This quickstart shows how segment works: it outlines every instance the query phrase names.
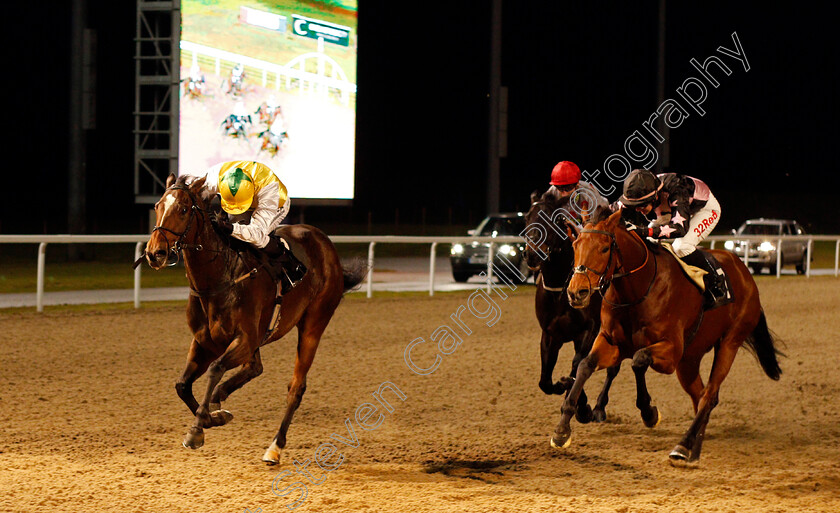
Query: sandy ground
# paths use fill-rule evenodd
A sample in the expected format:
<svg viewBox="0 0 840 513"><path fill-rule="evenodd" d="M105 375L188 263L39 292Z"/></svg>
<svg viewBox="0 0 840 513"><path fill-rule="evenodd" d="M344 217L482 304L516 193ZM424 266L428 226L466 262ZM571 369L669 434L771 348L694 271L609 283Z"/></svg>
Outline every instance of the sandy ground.
<svg viewBox="0 0 840 513"><path fill-rule="evenodd" d="M549 435L559 418L561 397L543 395L537 387L539 368L538 328L533 313L532 289L498 302L502 318L490 328L467 313L463 317L473 331L453 354L443 357L436 371L423 377L410 372L403 359L404 348L416 337L428 338L468 297L467 291L426 298L345 299L326 333L309 376L307 393L290 431L288 447L279 466L267 467L259 459L278 426L294 356L292 336L263 349L264 374L224 403L236 416L229 425L207 431L205 447L191 452L180 445L192 418L173 390L190 340L183 309L158 307L132 311L0 313L0 407L0 511L280 512L302 495L292 488L284 498L272 493L298 482L307 483L307 494L297 511L404 511L745 512L840 512L840 337L840 282L834 278L763 278L758 281L770 325L786 343L782 381L770 381L749 354L742 350L722 388L720 404L712 416L699 468L672 469L666 457L692 419L690 403L674 376L648 375L651 393L664 421L652 431L644 427L635 408L632 373L626 361L615 383L606 424L573 425L572 446L562 452L549 448ZM394 409L375 430L362 430L353 415L359 405L376 402L371 395L386 380L405 393L405 402L386 392ZM327 474L314 463L316 448L332 440L343 455L341 466ZM427 365L434 360L435 343L416 345L414 360ZM330 436L351 437L344 420L349 418L359 446L352 449ZM317 486L295 471L295 459L318 482ZM567 372L572 348L561 351L562 373ZM586 388L594 396L604 376L600 372ZM203 393L203 378L194 390Z"/></svg>

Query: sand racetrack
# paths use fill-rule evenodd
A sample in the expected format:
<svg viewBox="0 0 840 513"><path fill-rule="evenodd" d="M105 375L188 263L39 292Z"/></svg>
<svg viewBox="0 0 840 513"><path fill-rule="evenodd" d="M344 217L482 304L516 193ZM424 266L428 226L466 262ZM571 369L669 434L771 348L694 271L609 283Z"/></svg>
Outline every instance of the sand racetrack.
<svg viewBox="0 0 840 513"><path fill-rule="evenodd" d="M183 308L147 306L138 311L108 309L78 312L0 313L0 408L0 511L16 511L281 512L300 495L294 491L283 498L272 493L272 483L282 471L296 471L293 462L311 460L307 469L320 485L308 483L308 495L297 511L404 511L745 512L840 512L840 281L832 277L806 278L758 279L770 327L786 342L782 380L770 381L749 353L741 351L722 389L720 406L713 412L699 468L674 469L666 457L691 421L691 404L674 377L648 373L651 394L664 416L656 429L645 429L636 409L633 379L627 360L614 385L606 424L573 425L572 447L562 451L549 448L549 435L559 419L561 399L539 391L539 331L533 312L533 288L498 301L502 318L490 328L468 314L464 315L474 333L429 376L414 375L403 361L404 348L415 337L428 338L469 297L467 292L408 298L345 298L323 339L280 466L268 467L259 459L278 427L294 357L295 333L263 349L264 374L231 396L224 406L236 415L228 426L206 430L206 446L193 452L180 443L193 419L174 391L190 339ZM396 384L406 397L404 402L389 395L395 410L373 431L362 430L353 419L354 412L385 380ZM327 474L314 463L314 451L334 433L348 437L348 417L359 441L356 449L334 441L345 458L340 467ZM434 360L434 343L418 345L414 357L428 365ZM572 351L565 346L555 378L568 372ZM586 389L595 396L604 374L599 372ZM304 477L289 473L280 482L279 490ZM193 390L203 395L204 379ZM711 357L703 363L706 377Z"/></svg>

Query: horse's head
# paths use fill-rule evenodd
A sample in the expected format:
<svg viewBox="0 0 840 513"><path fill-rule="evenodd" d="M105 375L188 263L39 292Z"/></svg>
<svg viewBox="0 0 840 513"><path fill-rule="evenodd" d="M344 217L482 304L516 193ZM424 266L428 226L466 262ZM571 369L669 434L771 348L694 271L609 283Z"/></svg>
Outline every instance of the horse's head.
<svg viewBox="0 0 840 513"><path fill-rule="evenodd" d="M565 280L573 259L571 242L577 229L577 224L572 215L568 197L562 197L549 191L540 195L536 190L531 196L531 206L525 217L526 227L522 234L526 239L527 243L525 255L529 268L533 271L539 271L543 273L543 281L546 281L546 273L551 274L553 269L559 268L548 264L560 263L562 276L551 276L552 286L562 286L558 281Z"/></svg>
<svg viewBox="0 0 840 513"><path fill-rule="evenodd" d="M200 247L197 242L199 226L207 223L207 199L203 196L205 177L200 178L188 184L185 176L176 179L175 175L170 175L166 182L166 189L160 200L155 204L156 222L145 251L146 259L151 267L157 270L165 266L175 265L179 259L180 251L184 249Z"/></svg>
<svg viewBox="0 0 840 513"><path fill-rule="evenodd" d="M574 252L574 272L569 282L567 289L570 304L576 308L584 308L588 305L593 292L600 290L603 294L613 277L620 256L618 252L616 241L616 233L625 229L621 217L621 210L594 225L588 224L577 236L573 244Z"/></svg>

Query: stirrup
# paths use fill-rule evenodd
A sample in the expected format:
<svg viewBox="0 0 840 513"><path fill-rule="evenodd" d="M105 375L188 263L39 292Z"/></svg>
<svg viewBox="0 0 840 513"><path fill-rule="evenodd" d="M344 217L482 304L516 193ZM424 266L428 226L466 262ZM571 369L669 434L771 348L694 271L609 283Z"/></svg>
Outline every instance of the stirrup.
<svg viewBox="0 0 840 513"><path fill-rule="evenodd" d="M294 280L289 276L288 272L284 270L280 279L280 297L281 297L289 293L301 280Z"/></svg>

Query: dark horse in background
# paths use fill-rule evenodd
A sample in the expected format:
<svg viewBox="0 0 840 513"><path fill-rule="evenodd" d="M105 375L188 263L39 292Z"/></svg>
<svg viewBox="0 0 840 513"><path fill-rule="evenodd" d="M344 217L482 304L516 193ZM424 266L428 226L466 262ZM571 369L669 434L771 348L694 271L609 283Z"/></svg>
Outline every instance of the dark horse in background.
<svg viewBox="0 0 840 513"><path fill-rule="evenodd" d="M601 329L588 355L579 365L575 382L563 405L561 419L552 437L552 446L568 446L571 434L569 422L578 407L578 400L585 382L596 369L610 368L630 358L637 385L637 404L644 422L650 427L661 418L658 409L653 405L644 380L648 367L665 374L676 373L680 383L691 398L695 413L694 421L669 456L672 464L680 466L698 461L706 428L713 408L718 404L719 390L742 344L753 351L767 376L777 381L781 373L778 361L779 352L767 325L756 284L743 262L733 253L726 251L711 251L730 280L733 301L704 313L702 292L685 277L675 257L657 245L651 245L626 228L620 211L595 225L588 224L574 241L575 269L567 289L571 305L587 310L592 301L602 295ZM703 356L714 349L715 353L708 382L705 386L698 370Z"/></svg>
<svg viewBox="0 0 840 513"><path fill-rule="evenodd" d="M600 301L596 297L585 309L577 309L570 306L566 291L566 285L571 275L574 262L571 231L570 220L565 213L573 213L567 197L562 198L548 192L541 196L535 191L531 196L531 207L526 216L528 245L526 255L529 268L535 273L536 291L535 302L536 314L542 333L540 344L541 354L541 374L539 386L544 393L562 395L572 387L579 363L589 353L600 326ZM608 375L594 409L589 407L585 393L581 391L580 407L576 411L576 419L582 423L605 421L609 389L620 368L616 366L608 370ZM552 375L557 362L559 350L567 341L573 341L575 352L569 376L564 376L554 383Z"/></svg>
<svg viewBox="0 0 840 513"><path fill-rule="evenodd" d="M156 225L144 253L150 266L156 270L175 263L182 255L191 290L187 310L187 320L193 336L185 370L176 384L176 391L195 416L195 423L185 438L183 446L195 449L201 447L204 441L203 429L223 425L232 419L232 414L221 408L221 404L231 393L262 373L260 347L281 338L294 327L298 328L297 354L292 379L288 388L286 409L279 430L262 458L270 464L279 463L280 450L285 447L287 431L306 388L306 378L322 336L344 293L361 282L367 270L361 264L344 270L332 243L326 235L315 227L304 225L283 226L277 230L306 264L308 272L300 283L285 295L276 327L268 334L273 314L278 286L243 242L239 251L232 249L230 242L217 234L211 224L208 209L210 194L204 187L204 177L187 184L184 176L176 180L173 174L167 181L165 193L155 206ZM193 395L192 385L206 370L209 378L206 392L200 404ZM239 371L221 383L225 372L241 365Z"/></svg>

